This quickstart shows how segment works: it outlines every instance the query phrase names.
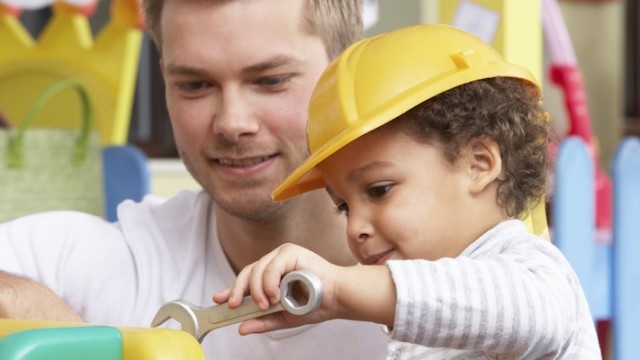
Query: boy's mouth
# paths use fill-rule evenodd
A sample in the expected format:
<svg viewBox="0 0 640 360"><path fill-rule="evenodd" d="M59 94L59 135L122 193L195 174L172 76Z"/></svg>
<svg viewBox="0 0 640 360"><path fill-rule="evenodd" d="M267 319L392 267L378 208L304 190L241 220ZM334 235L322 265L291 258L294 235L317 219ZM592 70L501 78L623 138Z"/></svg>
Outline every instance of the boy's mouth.
<svg viewBox="0 0 640 360"><path fill-rule="evenodd" d="M390 249L390 250L370 256L365 256L365 263L371 265L380 265L385 263L389 258L394 250L395 249Z"/></svg>

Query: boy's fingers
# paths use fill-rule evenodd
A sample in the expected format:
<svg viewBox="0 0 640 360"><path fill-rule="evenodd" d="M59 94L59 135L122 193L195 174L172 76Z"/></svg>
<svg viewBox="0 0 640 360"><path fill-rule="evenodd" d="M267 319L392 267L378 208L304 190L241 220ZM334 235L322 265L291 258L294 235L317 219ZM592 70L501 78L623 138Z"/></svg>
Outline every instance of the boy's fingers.
<svg viewBox="0 0 640 360"><path fill-rule="evenodd" d="M249 290L249 278L251 274L251 270L252 266L248 266L243 269L238 275L235 282L229 290L228 303L233 308L239 306L248 290Z"/></svg>
<svg viewBox="0 0 640 360"><path fill-rule="evenodd" d="M263 271L262 276L263 287L265 294L269 299L272 304L278 303L280 300L280 286L281 280L284 275L290 271L295 270L289 268L281 261L277 261L277 258L274 258Z"/></svg>
<svg viewBox="0 0 640 360"><path fill-rule="evenodd" d="M220 304L228 302L231 289L229 288L213 295L212 299L215 303Z"/></svg>
<svg viewBox="0 0 640 360"><path fill-rule="evenodd" d="M306 250L299 246L291 244L283 244L274 251L274 255L268 262L263 270L262 283L264 291L273 305L280 301L280 285L282 277L286 274L292 271L302 269L304 265L308 262L306 258Z"/></svg>
<svg viewBox="0 0 640 360"><path fill-rule="evenodd" d="M264 264L261 260L260 262L254 264L252 268L250 277L249 278L249 287L251 296L254 301L258 306L260 310L264 311L268 309L270 305L269 301L265 295L263 287L262 276L264 269Z"/></svg>
<svg viewBox="0 0 640 360"><path fill-rule="evenodd" d="M272 314L259 318L247 320L241 323L239 330L240 335L246 335L256 333L261 333L280 329L285 328L283 318L281 314Z"/></svg>

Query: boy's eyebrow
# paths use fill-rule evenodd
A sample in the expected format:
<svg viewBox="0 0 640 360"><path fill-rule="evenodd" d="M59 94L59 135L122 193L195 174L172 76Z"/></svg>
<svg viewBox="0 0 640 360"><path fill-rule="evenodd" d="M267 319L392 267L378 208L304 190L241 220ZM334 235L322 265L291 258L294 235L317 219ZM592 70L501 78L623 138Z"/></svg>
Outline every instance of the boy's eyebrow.
<svg viewBox="0 0 640 360"><path fill-rule="evenodd" d="M335 197L335 194L331 188L327 186L325 186L325 189L329 196L333 197L334 195Z"/></svg>
<svg viewBox="0 0 640 360"><path fill-rule="evenodd" d="M388 162L380 161L373 161L359 168L352 170L346 178L350 181L354 181L362 177L366 173L376 168L391 166L392 164Z"/></svg>
<svg viewBox="0 0 640 360"><path fill-rule="evenodd" d="M352 170L347 176L348 181L356 181L365 175L365 173L374 169L382 167L391 166L392 164L388 162L380 161L373 161L359 168ZM337 195L334 192L330 187L325 185L325 189L329 196L334 197Z"/></svg>
<svg viewBox="0 0 640 360"><path fill-rule="evenodd" d="M300 64L301 61L290 56L284 55L279 55L274 57L247 67L242 69L241 72L247 74L251 74L263 72L272 69L284 66L294 66ZM192 66L170 63L165 66L166 72L170 74L178 74L202 76L208 74L207 69Z"/></svg>

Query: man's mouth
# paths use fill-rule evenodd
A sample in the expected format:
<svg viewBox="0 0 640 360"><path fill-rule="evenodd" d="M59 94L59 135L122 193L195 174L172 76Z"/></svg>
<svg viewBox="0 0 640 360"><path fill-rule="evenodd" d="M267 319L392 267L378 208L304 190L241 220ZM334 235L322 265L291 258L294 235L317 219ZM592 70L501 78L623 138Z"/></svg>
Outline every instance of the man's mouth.
<svg viewBox="0 0 640 360"><path fill-rule="evenodd" d="M264 156L249 158L238 159L224 158L216 158L217 162L222 165L232 167L243 167L252 166L261 163L270 159L274 155L267 155L269 156Z"/></svg>

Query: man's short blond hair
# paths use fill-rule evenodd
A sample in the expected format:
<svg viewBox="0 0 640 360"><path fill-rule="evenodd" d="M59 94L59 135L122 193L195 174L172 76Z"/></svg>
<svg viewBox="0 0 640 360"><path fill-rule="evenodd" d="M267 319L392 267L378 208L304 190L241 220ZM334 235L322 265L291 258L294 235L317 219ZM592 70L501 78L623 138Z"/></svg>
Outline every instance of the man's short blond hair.
<svg viewBox="0 0 640 360"><path fill-rule="evenodd" d="M306 4L301 21L303 26L310 34L319 36L325 45L328 57L332 59L337 56L352 43L363 38L364 34L362 19L362 0L306 0ZM162 11L165 0L142 0L142 6L148 33L162 56L162 38L161 19ZM242 1L240 0L194 0L198 1L221 2L230 1ZM181 1L194 1L192 0L177 0Z"/></svg>

